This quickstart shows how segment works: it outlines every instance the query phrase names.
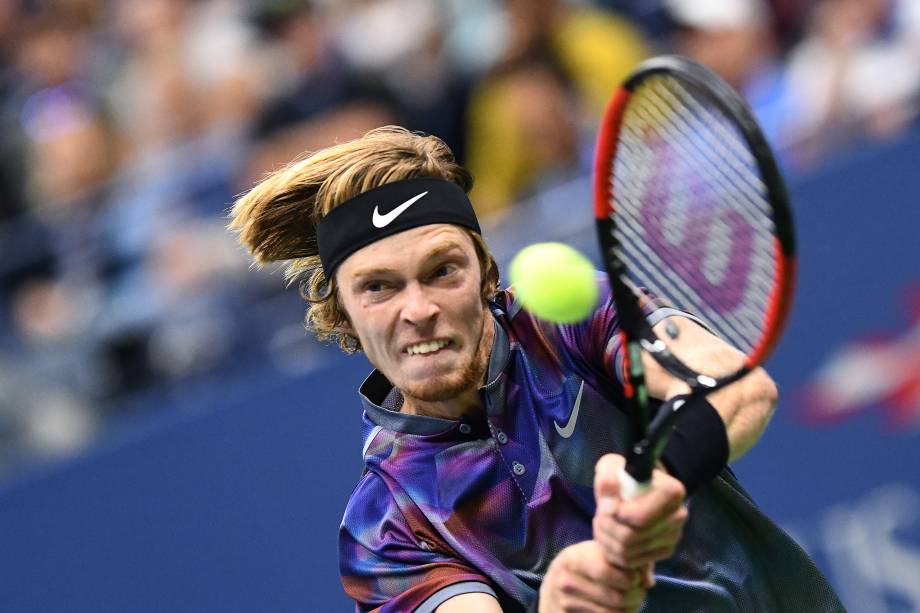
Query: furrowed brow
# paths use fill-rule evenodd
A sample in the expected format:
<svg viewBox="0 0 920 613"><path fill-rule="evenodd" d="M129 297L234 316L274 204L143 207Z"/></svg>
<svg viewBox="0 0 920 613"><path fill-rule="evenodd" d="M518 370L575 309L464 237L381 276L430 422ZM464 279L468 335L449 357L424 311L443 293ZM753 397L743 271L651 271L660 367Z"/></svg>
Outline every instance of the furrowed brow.
<svg viewBox="0 0 920 613"><path fill-rule="evenodd" d="M427 253L423 258L425 260L429 260L456 250L462 253L462 246L458 243L451 241L438 246Z"/></svg>
<svg viewBox="0 0 920 613"><path fill-rule="evenodd" d="M420 258L422 262L427 262L455 251L459 254L463 254L462 245L454 241L448 241L432 249ZM372 267L362 268L357 270L352 273L352 278L356 281L370 277L393 274L401 274L397 269L383 266L370 266Z"/></svg>

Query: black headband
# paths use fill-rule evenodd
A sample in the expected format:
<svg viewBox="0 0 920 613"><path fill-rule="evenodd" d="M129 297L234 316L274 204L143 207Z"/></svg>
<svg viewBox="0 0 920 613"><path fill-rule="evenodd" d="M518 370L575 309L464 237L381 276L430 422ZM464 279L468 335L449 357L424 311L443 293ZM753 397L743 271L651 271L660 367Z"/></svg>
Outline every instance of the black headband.
<svg viewBox="0 0 920 613"><path fill-rule="evenodd" d="M336 207L320 221L316 231L319 254L326 279L330 279L339 265L354 252L385 237L419 226L441 223L457 225L481 232L474 210L465 192L453 182L436 178L416 178L389 183L360 194Z"/></svg>

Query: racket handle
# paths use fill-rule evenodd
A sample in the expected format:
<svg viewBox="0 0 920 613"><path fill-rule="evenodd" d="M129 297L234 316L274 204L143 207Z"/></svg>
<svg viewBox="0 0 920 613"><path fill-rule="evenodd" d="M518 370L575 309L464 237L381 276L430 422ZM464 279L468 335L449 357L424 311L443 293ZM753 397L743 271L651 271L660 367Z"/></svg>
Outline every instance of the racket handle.
<svg viewBox="0 0 920 613"><path fill-rule="evenodd" d="M619 477L620 483L620 495L625 500L629 500L637 497L649 489L651 485L651 481L643 482L638 481L624 469L621 469Z"/></svg>

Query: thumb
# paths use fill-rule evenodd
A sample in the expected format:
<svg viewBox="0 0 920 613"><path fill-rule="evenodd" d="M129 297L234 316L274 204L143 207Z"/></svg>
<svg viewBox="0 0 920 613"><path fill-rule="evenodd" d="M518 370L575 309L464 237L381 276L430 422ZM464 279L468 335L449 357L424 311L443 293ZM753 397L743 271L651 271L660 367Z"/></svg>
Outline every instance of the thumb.
<svg viewBox="0 0 920 613"><path fill-rule="evenodd" d="M620 474L625 465L625 458L617 454L606 454L599 459L595 467L594 486L594 492L597 505L597 513L611 515L615 513L620 499Z"/></svg>

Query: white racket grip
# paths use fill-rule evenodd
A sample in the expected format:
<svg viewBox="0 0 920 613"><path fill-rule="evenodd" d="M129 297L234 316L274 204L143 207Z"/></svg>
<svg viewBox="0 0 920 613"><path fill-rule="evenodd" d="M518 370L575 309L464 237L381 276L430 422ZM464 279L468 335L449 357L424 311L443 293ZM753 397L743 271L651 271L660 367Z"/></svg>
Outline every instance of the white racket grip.
<svg viewBox="0 0 920 613"><path fill-rule="evenodd" d="M640 495L649 489L652 484L649 482L641 483L635 480L624 468L620 470L619 478L620 482L620 494L622 499L627 500L633 499Z"/></svg>

